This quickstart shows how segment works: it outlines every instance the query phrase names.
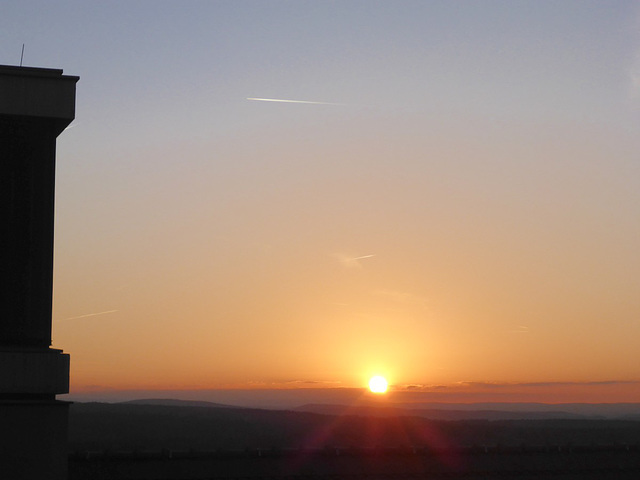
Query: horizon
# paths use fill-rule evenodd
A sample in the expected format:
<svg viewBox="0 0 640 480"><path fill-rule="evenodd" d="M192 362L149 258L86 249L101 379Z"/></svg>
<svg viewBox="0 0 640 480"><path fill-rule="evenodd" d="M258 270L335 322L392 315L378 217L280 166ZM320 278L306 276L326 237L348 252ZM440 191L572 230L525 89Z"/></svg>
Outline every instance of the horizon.
<svg viewBox="0 0 640 480"><path fill-rule="evenodd" d="M629 404L640 405L640 399L633 397L639 386L638 382L623 382L623 392L615 391L622 385L609 382L599 385L565 384L561 395L557 385L476 385L438 386L420 389L397 389L392 386L386 394L373 394L367 388L343 387L321 388L317 387L295 388L254 388L194 389L95 389L74 390L60 399L69 401L118 403L135 400L168 399L191 401L203 401L243 407L260 408L293 408L308 404L372 405L385 406L401 405L410 409L412 403L426 409L426 405L457 405L462 406L494 404L498 405L539 404L550 405L573 404Z"/></svg>

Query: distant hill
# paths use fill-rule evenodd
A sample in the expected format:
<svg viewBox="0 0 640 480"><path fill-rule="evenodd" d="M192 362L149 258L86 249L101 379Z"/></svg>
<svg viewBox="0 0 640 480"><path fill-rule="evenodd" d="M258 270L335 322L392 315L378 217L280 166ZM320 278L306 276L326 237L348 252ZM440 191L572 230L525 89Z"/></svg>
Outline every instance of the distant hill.
<svg viewBox="0 0 640 480"><path fill-rule="evenodd" d="M533 420L556 419L608 419L637 420L640 416L640 403L587 404L583 403L550 404L542 403L471 403L467 404L435 403L384 403L361 401L353 404L323 403L310 403L288 409L293 411L334 415L353 415L383 417L406 416L416 416L436 420ZM235 405L193 400L183 400L168 398L149 398L132 400L118 403L125 405L149 405L187 407L226 408L248 408Z"/></svg>
<svg viewBox="0 0 640 480"><path fill-rule="evenodd" d="M389 406L413 410L418 409L451 410L473 411L484 410L507 412L565 412L593 418L622 418L629 415L640 415L640 403L560 403L556 404L544 403L509 403L505 402L481 403L449 403L420 402L416 403L394 403Z"/></svg>
<svg viewBox="0 0 640 480"><path fill-rule="evenodd" d="M173 399L137 399L123 402L118 402L119 404L132 405L159 405L168 406L191 407L225 408L240 408L230 405L204 401L197 401Z"/></svg>
<svg viewBox="0 0 640 480"><path fill-rule="evenodd" d="M75 403L70 406L69 421L69 446L71 451L158 451L165 449L176 451L198 451L299 448L337 448L412 447L439 448L480 445L518 446L523 445L597 445L601 444L640 445L640 421L575 419L495 420L458 419L454 420L434 420L414 415L384 416L354 414L330 415L310 412L192 406L134 404Z"/></svg>
<svg viewBox="0 0 640 480"><path fill-rule="evenodd" d="M309 404L293 409L296 411L317 413L329 415L351 415L381 417L393 417L414 416L428 419L456 421L461 420L539 420L562 419L581 419L594 418L589 416L560 410L554 411L524 411L482 410L428 409L389 407L336 405Z"/></svg>

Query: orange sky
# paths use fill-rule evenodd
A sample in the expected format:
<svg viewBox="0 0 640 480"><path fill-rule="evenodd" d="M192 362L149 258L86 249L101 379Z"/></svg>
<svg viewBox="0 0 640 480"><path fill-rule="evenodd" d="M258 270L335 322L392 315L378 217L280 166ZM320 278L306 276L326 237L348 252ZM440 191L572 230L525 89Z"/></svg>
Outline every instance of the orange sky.
<svg viewBox="0 0 640 480"><path fill-rule="evenodd" d="M0 49L0 63L15 63L14 47L26 42L25 65L64 68L66 74L79 75L76 122L58 139L53 344L71 354L72 390L324 387L363 387L372 374L384 374L393 385L447 386L453 393L470 384L479 397L639 401L637 340L640 336L640 169L639 13L636 2L597 3L475 2L321 3L256 2L156 3L141 1L55 7L42 2L39 21L18 4L7 7L0 24L8 39ZM248 98L290 99L321 103L260 102ZM476 385L501 385L499 396Z"/></svg>

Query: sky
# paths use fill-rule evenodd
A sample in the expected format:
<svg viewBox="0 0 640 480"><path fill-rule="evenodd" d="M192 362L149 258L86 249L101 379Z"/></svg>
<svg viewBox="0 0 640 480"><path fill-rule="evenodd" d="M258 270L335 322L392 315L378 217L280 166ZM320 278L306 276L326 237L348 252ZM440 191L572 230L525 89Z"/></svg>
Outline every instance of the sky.
<svg viewBox="0 0 640 480"><path fill-rule="evenodd" d="M640 401L637 345L640 328L640 3L632 1L235 1L4 1L0 16L0 64L18 65L24 43L23 65L64 69L65 74L78 75L76 120L57 140L57 160L53 346L71 354L71 392L362 388L373 374L385 375L394 391L465 392L501 391L500 400Z"/></svg>

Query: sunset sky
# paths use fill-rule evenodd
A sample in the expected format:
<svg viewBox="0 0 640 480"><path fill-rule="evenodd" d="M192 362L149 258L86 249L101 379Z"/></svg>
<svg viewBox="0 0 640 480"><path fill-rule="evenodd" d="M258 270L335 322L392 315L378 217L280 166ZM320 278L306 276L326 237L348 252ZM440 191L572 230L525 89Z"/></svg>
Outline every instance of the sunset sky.
<svg viewBox="0 0 640 480"><path fill-rule="evenodd" d="M76 122L58 138L53 346L71 354L71 391L364 387L374 373L387 377L393 391L516 391L520 386L545 401L640 401L640 4L636 1L201 1L21 2L4 2L0 12L0 64L18 65L24 43L23 65L64 69L65 74L78 75ZM309 103L264 101L260 99L298 100Z"/></svg>

